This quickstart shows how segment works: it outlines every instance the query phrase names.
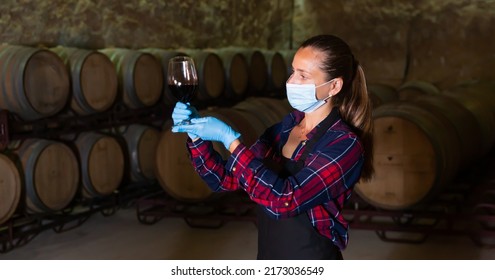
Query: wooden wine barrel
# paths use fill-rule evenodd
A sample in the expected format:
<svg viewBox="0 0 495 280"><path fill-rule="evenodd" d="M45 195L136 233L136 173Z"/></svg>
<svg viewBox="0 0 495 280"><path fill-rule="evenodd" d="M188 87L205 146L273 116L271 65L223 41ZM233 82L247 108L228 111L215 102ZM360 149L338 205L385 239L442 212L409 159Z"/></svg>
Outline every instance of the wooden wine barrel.
<svg viewBox="0 0 495 280"><path fill-rule="evenodd" d="M253 144L267 129L268 128L276 123L281 122L285 115L287 115L292 109L288 104L287 100L282 100L273 98L251 97L237 104L232 108L238 113L242 113L244 119L248 120L254 132L254 139Z"/></svg>
<svg viewBox="0 0 495 280"><path fill-rule="evenodd" d="M71 149L65 144L51 140L39 139L28 139L22 143L16 152L22 164L26 197L26 203L27 211L41 213L61 210L68 206L75 196L77 192L79 183L79 168L77 158Z"/></svg>
<svg viewBox="0 0 495 280"><path fill-rule="evenodd" d="M158 129L150 126L138 124L133 124L128 126L127 126L122 135L125 140L130 161L129 163L130 179L135 182L146 181L155 179L155 157L160 133Z"/></svg>
<svg viewBox="0 0 495 280"><path fill-rule="evenodd" d="M160 185L166 193L178 200L189 202L195 202L202 201L214 198L215 194L206 184L195 171L190 160L186 145L186 141L188 137L186 133L173 133L170 127L162 130L157 147L156 153L155 172L156 177ZM228 154L222 144L214 141L214 149L222 155L222 158L227 158ZM205 111L201 111L201 114L205 115Z"/></svg>
<svg viewBox="0 0 495 280"><path fill-rule="evenodd" d="M34 120L55 115L61 111L66 105L69 99L70 89L70 84L68 72L62 60L54 53L46 49L42 49L29 47L8 45L0 45L0 109L4 109L16 114L24 120Z"/></svg>
<svg viewBox="0 0 495 280"><path fill-rule="evenodd" d="M59 46L50 50L59 55L66 65L70 74L72 92L70 106L72 110L81 115L87 115L106 111L113 105L117 97L117 90L118 86L117 75L114 65L107 56L97 51Z"/></svg>
<svg viewBox="0 0 495 280"><path fill-rule="evenodd" d="M268 67L266 59L263 53L259 50L247 50L243 52L248 62L249 68L249 88L248 86L249 95L263 95L263 94L268 82Z"/></svg>
<svg viewBox="0 0 495 280"><path fill-rule="evenodd" d="M244 101L237 104L232 107L238 110L251 112L255 112L261 108L267 109L266 105L259 101L257 97L250 97L245 100ZM269 110L268 110L262 114L258 114L257 117L264 123L268 125L276 123L278 119L278 117L277 113Z"/></svg>
<svg viewBox="0 0 495 280"><path fill-rule="evenodd" d="M184 56L188 55L184 52L181 52L176 50L172 50L156 48L146 48L141 50L142 51L154 55L160 62L162 66L163 74L164 87L163 88L163 99L162 97L164 103L170 106L175 106L177 99L173 96L168 87L167 82L168 64L170 59L177 56Z"/></svg>
<svg viewBox="0 0 495 280"><path fill-rule="evenodd" d="M74 142L78 152L80 161L83 192L83 196L88 197L100 197L112 194L119 186L122 181L124 172L124 156L122 147L114 137L96 132L85 132L80 134Z"/></svg>
<svg viewBox="0 0 495 280"><path fill-rule="evenodd" d="M267 123L263 117L264 114L260 114L256 108L251 108L254 110L241 110L238 108L229 108L232 113L231 114L237 115L241 118L248 123L250 132L249 131L249 136L252 140L245 139L248 137L243 135L243 140L246 140L245 144L249 145L255 142L265 131L268 128Z"/></svg>
<svg viewBox="0 0 495 280"><path fill-rule="evenodd" d="M413 99L411 102L433 113L437 112L447 118L449 122L453 125L456 131L457 138L459 138L461 145L461 166L466 167L477 159L479 159L482 155L482 133L481 128L473 114L461 104L451 97L444 95L422 95Z"/></svg>
<svg viewBox="0 0 495 280"><path fill-rule="evenodd" d="M425 202L434 197L452 182L460 166L460 144L454 129L428 110L415 105L402 102L383 105L374 110L373 114L374 130L374 160L375 176L370 182L361 182L356 185L356 191L363 199L376 207L393 210L405 209Z"/></svg>
<svg viewBox="0 0 495 280"><path fill-rule="evenodd" d="M294 49L287 49L285 50L279 50L279 51L282 55L285 61L286 68L287 72L286 77L287 75L287 79L286 80L291 76L293 71L292 68L292 64L295 54L298 51Z"/></svg>
<svg viewBox="0 0 495 280"><path fill-rule="evenodd" d="M199 81L199 85L197 97L197 100L213 100L219 98L223 94L225 87L225 80L223 63L220 57L212 51L208 50L201 50L185 49L184 52L193 58L197 71Z"/></svg>
<svg viewBox="0 0 495 280"><path fill-rule="evenodd" d="M264 54L268 69L267 73L268 73L266 92L265 96L271 96L278 97L282 96L285 91L286 82L288 78L287 73L287 66L284 58L280 52L272 50L264 50L263 53Z"/></svg>
<svg viewBox="0 0 495 280"><path fill-rule="evenodd" d="M223 108L214 111L215 116L228 123L238 131L241 133L243 143L250 147L265 131L268 128L274 124L282 121L283 117L290 112L290 108L286 105L287 101L274 98L264 97L251 97L227 109Z"/></svg>
<svg viewBox="0 0 495 280"><path fill-rule="evenodd" d="M214 51L221 58L225 72L225 97L231 100L236 100L234 101L242 100L247 92L248 88L249 80L249 67L245 56L241 53L234 49L229 48L225 48Z"/></svg>
<svg viewBox="0 0 495 280"><path fill-rule="evenodd" d="M263 98L257 98L257 102L260 102L265 105L268 110L272 111L276 114L277 118L276 122L280 122L285 115L286 117L286 115L294 110L289 103L287 99L264 98Z"/></svg>
<svg viewBox="0 0 495 280"><path fill-rule="evenodd" d="M376 108L384 104L397 101L399 100L399 95L397 91L393 86L381 84L368 84L367 87L369 95L373 108Z"/></svg>
<svg viewBox="0 0 495 280"><path fill-rule="evenodd" d="M139 51L120 48L109 48L100 50L103 53L108 56L116 68L118 80L118 90L125 105L132 109L141 108L154 105L160 99L164 85L163 69L160 62L152 54Z"/></svg>
<svg viewBox="0 0 495 280"><path fill-rule="evenodd" d="M285 100L280 100L273 98L251 97L235 105L233 108L239 110L251 112L255 112L257 117L264 123L266 127L270 127L272 125L281 121L283 117L291 111L290 106L287 106L288 102ZM262 113L258 112L262 111Z"/></svg>
<svg viewBox="0 0 495 280"><path fill-rule="evenodd" d="M17 167L11 159L7 156L3 154L0 154L0 225L9 220L14 213L18 206L21 194L21 190L22 186L20 174Z"/></svg>
<svg viewBox="0 0 495 280"><path fill-rule="evenodd" d="M257 139L259 130L252 124L256 122L250 122L253 121L247 117L251 116L245 113L231 108L219 108L215 110L208 113L208 115L215 117L221 120L226 123L241 134L241 139L244 144L248 146L252 145ZM227 150L224 151L227 153Z"/></svg>
<svg viewBox="0 0 495 280"><path fill-rule="evenodd" d="M427 94L438 95L440 94L440 90L436 86L431 83L426 81L416 80L412 80L406 82L399 87L398 90L399 100L409 100L421 95Z"/></svg>

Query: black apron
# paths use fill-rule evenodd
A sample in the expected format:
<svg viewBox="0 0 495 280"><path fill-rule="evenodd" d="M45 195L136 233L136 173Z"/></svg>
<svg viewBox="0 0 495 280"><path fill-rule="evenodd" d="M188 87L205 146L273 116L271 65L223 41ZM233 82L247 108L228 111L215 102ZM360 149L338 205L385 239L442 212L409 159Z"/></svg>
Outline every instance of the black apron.
<svg viewBox="0 0 495 280"><path fill-rule="evenodd" d="M335 259L339 260L343 259L340 249L328 238L318 233L316 229L312 225L309 217L306 212L294 217L277 220L271 217L264 211L262 206L258 206L258 254L257 259L262 260L294 260L299 259L303 260L312 259L330 260ZM317 142L335 121L338 115L338 111L335 107L331 113L321 124L316 133L306 144L305 151L298 161L287 160L282 168L282 172L288 174L295 174L301 170L304 166L304 160Z"/></svg>

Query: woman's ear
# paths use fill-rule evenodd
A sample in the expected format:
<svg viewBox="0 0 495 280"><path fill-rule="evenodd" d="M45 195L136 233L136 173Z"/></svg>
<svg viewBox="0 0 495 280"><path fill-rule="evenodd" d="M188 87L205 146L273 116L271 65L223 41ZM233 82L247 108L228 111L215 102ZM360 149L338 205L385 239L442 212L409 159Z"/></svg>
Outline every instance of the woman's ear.
<svg viewBox="0 0 495 280"><path fill-rule="evenodd" d="M343 86L343 80L340 76L339 78L335 78L331 83L329 93L330 96L333 96L339 93L341 90Z"/></svg>

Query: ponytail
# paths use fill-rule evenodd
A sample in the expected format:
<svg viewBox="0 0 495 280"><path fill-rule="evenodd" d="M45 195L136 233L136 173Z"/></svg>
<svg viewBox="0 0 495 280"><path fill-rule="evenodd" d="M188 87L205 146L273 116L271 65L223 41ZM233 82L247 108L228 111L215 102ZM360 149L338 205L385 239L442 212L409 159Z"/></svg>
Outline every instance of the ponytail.
<svg viewBox="0 0 495 280"><path fill-rule="evenodd" d="M365 181L370 180L374 172L373 163L373 131L372 108L368 94L364 72L362 68L356 60L354 76L349 94L345 95L339 108L341 116L345 122L353 127L360 139L365 151L365 160L361 175L361 179Z"/></svg>

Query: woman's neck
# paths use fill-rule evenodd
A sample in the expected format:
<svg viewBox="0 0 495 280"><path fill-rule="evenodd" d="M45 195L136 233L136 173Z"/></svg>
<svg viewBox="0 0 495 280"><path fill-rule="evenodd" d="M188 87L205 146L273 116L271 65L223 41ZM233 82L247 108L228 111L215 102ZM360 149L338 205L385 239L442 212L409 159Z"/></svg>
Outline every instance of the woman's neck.
<svg viewBox="0 0 495 280"><path fill-rule="evenodd" d="M306 113L300 124L299 124L303 130L308 132L312 130L315 127L329 115L333 107L329 106L322 106L317 110L313 112L309 113ZM331 104L327 104L325 105L329 105Z"/></svg>

